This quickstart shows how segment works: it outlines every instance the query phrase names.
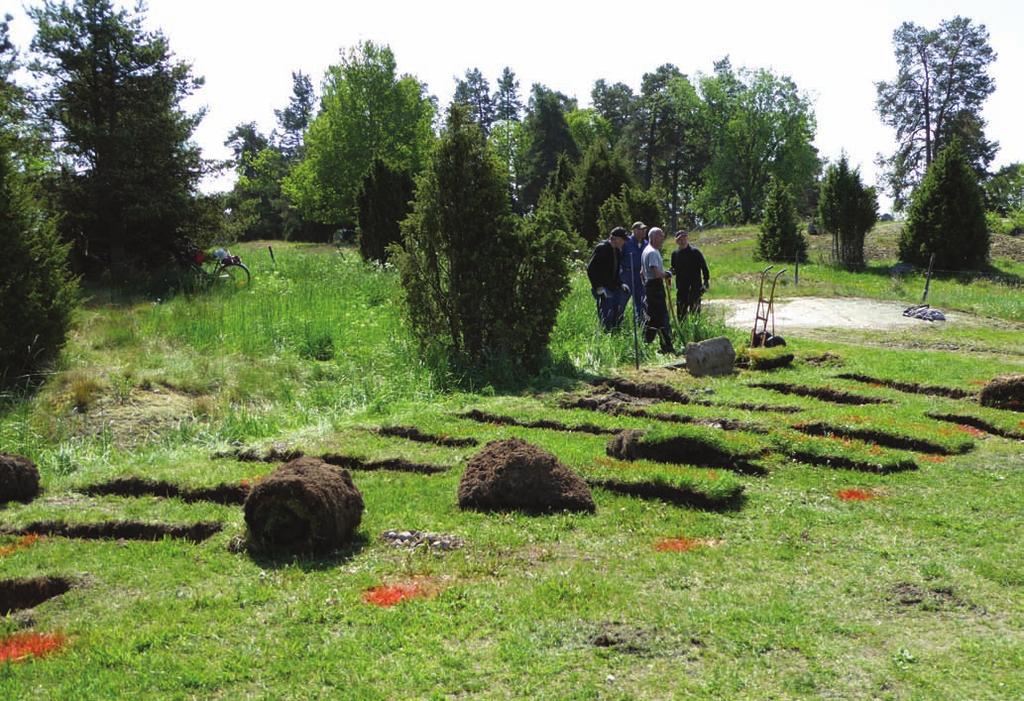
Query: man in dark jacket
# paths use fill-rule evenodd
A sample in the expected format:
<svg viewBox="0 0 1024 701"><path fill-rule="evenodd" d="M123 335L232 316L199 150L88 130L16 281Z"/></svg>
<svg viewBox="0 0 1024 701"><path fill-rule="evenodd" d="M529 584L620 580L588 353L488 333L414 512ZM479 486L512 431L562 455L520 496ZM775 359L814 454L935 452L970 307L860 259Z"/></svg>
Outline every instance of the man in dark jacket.
<svg viewBox="0 0 1024 701"><path fill-rule="evenodd" d="M708 288L710 281L709 270L704 257L700 250L689 244L688 232L680 229L675 235L677 247L671 257L671 269L676 280L677 296L676 302L677 310L677 318L681 321L690 313L699 313L702 294Z"/></svg>
<svg viewBox="0 0 1024 701"><path fill-rule="evenodd" d="M620 281L620 253L626 239L626 230L622 227L616 227L610 233L609 238L597 245L587 266L587 274L592 286L592 293L596 301L598 316L604 329L610 331L617 327L620 321L618 298L620 292L628 295L629 287Z"/></svg>

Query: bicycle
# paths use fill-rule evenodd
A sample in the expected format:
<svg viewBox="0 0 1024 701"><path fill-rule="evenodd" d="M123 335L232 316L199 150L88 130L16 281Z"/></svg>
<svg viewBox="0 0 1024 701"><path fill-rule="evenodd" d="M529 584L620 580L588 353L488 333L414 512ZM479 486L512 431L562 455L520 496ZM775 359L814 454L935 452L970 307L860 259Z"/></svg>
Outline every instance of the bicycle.
<svg viewBox="0 0 1024 701"><path fill-rule="evenodd" d="M243 288L249 285L251 278L251 273L247 266L242 262L240 257L223 248L216 249L212 254L208 254L190 241L185 241L179 257L193 275L198 283L204 286L219 285L232 288Z"/></svg>

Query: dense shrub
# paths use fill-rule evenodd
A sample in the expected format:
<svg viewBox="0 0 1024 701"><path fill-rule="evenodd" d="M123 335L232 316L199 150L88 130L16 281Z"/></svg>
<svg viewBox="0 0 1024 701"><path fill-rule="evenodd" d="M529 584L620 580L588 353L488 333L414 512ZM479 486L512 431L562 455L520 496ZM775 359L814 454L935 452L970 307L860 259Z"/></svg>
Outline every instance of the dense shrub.
<svg viewBox="0 0 1024 701"><path fill-rule="evenodd" d="M67 261L68 247L60 242L54 223L33 195L30 186L16 169L8 151L4 148L0 153L0 241L4 242L3 254L0 258L0 386L16 384L36 372L57 353L63 344L69 327L71 314L77 299L77 283L69 276Z"/></svg>
<svg viewBox="0 0 1024 701"><path fill-rule="evenodd" d="M807 241L800 231L798 216L793 198L785 184L773 177L768 184L761 229L758 235L756 255L759 260L786 262L806 260Z"/></svg>
<svg viewBox="0 0 1024 701"><path fill-rule="evenodd" d="M606 235L616 226L630 228L633 222L641 221L650 226L658 226L664 223L665 219L660 200L656 192L652 190L645 190L636 186L624 186L618 194L608 198L601 206L599 210L598 221L599 230L602 237Z"/></svg>
<svg viewBox="0 0 1024 701"><path fill-rule="evenodd" d="M568 255L572 247L566 233L548 229L548 219L540 213L524 224L511 213L507 195L507 180L499 163L489 154L482 130L456 105L449 112L446 128L426 170L418 179L412 212L402 225L404 247L391 247L399 270L411 327L429 356L444 355L479 369L497 361L533 369L544 355L559 305L568 290Z"/></svg>
<svg viewBox="0 0 1024 701"><path fill-rule="evenodd" d="M563 195L563 205L571 225L587 242L593 243L608 233L599 229L599 209L607 199L620 193L623 187L631 185L632 180L627 163L611 151L605 143L599 141L592 145L577 168Z"/></svg>
<svg viewBox="0 0 1024 701"><path fill-rule="evenodd" d="M413 181L408 171L394 168L378 158L365 177L357 199L359 234L359 250L364 260L386 262L388 245L400 242L400 223L408 214L413 193Z"/></svg>
<svg viewBox="0 0 1024 701"><path fill-rule="evenodd" d="M829 167L822 182L818 208L821 227L832 236L834 260L847 268L860 269L864 267L864 237L874 225L877 218L877 198L873 188L863 186L858 169L849 169L847 156L843 154L838 163Z"/></svg>
<svg viewBox="0 0 1024 701"><path fill-rule="evenodd" d="M929 167L908 208L908 216L899 243L899 256L901 261L923 267L928 264L931 255L935 254L935 268L942 270L980 269L987 262L990 240L985 217L982 194L973 171L967 161L957 140L954 141L940 153Z"/></svg>

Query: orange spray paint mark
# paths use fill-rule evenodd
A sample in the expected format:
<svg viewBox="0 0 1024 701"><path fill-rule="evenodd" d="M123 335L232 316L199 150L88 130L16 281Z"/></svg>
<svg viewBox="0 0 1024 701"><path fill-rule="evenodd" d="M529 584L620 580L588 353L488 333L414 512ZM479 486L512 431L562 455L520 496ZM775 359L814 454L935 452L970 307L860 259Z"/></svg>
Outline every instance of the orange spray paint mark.
<svg viewBox="0 0 1024 701"><path fill-rule="evenodd" d="M960 431L975 437L985 436L987 434L985 432L974 427L964 424L957 424L956 428Z"/></svg>
<svg viewBox="0 0 1024 701"><path fill-rule="evenodd" d="M383 585L366 590L363 595L363 602L381 607L390 607L409 599L429 597L430 592L418 583L405 584Z"/></svg>
<svg viewBox="0 0 1024 701"><path fill-rule="evenodd" d="M29 534L22 537L14 543L0 547L0 557L3 557L15 552L29 548L36 544L40 540L40 536L36 534Z"/></svg>
<svg viewBox="0 0 1024 701"><path fill-rule="evenodd" d="M0 662L21 662L33 657L43 657L62 648L67 640L66 636L59 634L19 633L0 640Z"/></svg>
<svg viewBox="0 0 1024 701"><path fill-rule="evenodd" d="M846 501L865 501L875 499L879 495L874 492L867 490L853 488L853 489L838 490L835 495L841 500Z"/></svg>
<svg viewBox="0 0 1024 701"><path fill-rule="evenodd" d="M934 463L943 463L947 460L945 456L937 455L919 455L918 458L923 461Z"/></svg>

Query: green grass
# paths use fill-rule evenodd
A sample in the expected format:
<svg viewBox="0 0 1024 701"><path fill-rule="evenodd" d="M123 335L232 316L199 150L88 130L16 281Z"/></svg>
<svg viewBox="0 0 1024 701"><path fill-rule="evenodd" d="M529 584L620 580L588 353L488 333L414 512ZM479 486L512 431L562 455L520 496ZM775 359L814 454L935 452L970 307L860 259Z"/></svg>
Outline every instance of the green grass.
<svg viewBox="0 0 1024 701"><path fill-rule="evenodd" d="M277 270L260 247L242 252L255 271L252 289L238 293L94 302L80 312L74 336L53 375L37 395L7 398L0 409L0 449L29 455L40 464L46 494L31 504L0 507L0 524L11 527L46 518L82 522L121 518L180 523L221 520L226 529L203 544L48 540L0 558L1 577L68 574L82 584L35 609L29 629L70 635L67 649L47 659L0 667L0 698L563 698L1018 698L1024 694L1024 571L1019 497L1024 489L1024 442L971 434L926 412L974 415L1009 431L1024 431L1024 415L835 378L841 371L977 391L979 382L1024 366L1008 328L901 336L791 337L792 367L702 380L659 367L651 354L642 373L631 373L632 334L595 334L593 302L578 276L554 332L551 362L534 384L513 391L485 386L467 392L463 380L422 364L397 312L394 272L365 267L348 253L275 243ZM265 560L228 548L244 531L241 509L174 499L86 497L75 490L116 476L139 475L198 487L259 477L274 466L209 457L217 449L282 442L312 453L339 452L371 459L399 457L446 467L436 475L356 471L367 506L356 547L326 559ZM594 488L597 513L543 516L462 512L455 506L459 476L475 448L448 448L378 435L368 429L382 425L416 425L422 432L490 440L516 435L549 450L585 479L669 485L704 497L704 506L691 508ZM701 437L728 450L758 453L764 476L606 457L607 435L481 424L458 417L471 407L502 415ZM743 421L769 430L759 434L559 408L562 390L585 390L575 378L611 372L616 365L632 378L666 382L713 405L652 403L649 412ZM956 453L938 457L800 433L791 427L806 421L927 439ZM827 456L913 462L917 470L883 475L804 464L786 456L797 443ZM438 596L381 610L361 602L365 588L415 577L433 579ZM880 405L843 406L748 386L766 380L840 389L890 400ZM397 550L378 538L389 528L459 534L466 547L443 554ZM741 230L730 256L707 245L718 295L733 284L717 274L757 267L742 256L750 234ZM682 536L716 543L684 554L655 552L657 540ZM595 646L592 639L610 626L634 636L637 645ZM954 592L915 604L900 603L899 586ZM724 407L739 402L802 407L796 415ZM844 503L835 492L852 487L875 490L876 500ZM958 351L903 347L923 339L930 346L959 342ZM19 630L24 618L0 619L0 636ZM851 276L850 286L871 290L878 276ZM840 357L834 366L807 362L826 350ZM75 396L90 387L84 408Z"/></svg>

